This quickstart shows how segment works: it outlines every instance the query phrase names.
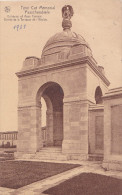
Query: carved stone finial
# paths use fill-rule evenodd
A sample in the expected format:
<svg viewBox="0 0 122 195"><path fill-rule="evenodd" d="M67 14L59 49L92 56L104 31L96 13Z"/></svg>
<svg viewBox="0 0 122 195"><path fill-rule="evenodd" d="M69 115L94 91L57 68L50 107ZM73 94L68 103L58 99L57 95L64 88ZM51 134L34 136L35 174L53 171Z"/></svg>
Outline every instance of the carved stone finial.
<svg viewBox="0 0 122 195"><path fill-rule="evenodd" d="M74 13L73 10L72 6L68 5L65 5L62 9L62 15L63 19L69 19L70 20Z"/></svg>
<svg viewBox="0 0 122 195"><path fill-rule="evenodd" d="M74 13L73 10L72 6L68 5L65 5L62 9L62 18L63 16L62 26L64 30L66 29L70 29L72 26L72 24L70 20Z"/></svg>

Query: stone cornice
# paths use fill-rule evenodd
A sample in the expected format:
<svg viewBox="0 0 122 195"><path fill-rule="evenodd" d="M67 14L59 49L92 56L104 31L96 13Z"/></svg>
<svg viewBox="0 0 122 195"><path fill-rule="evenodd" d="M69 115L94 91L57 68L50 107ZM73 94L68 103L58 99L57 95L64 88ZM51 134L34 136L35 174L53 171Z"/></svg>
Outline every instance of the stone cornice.
<svg viewBox="0 0 122 195"><path fill-rule="evenodd" d="M78 58L80 59L66 60L66 61L53 64L49 65L44 65L46 66L41 65L37 67L29 69L23 70L19 72L16 73L16 74L19 78L22 77L34 74L38 74L38 73L50 71L59 69L68 67L75 66L81 64L87 63L94 71L103 81L108 87L110 84L110 83L106 77L99 71L97 66L96 65L94 61L91 57L87 56L86 57Z"/></svg>
<svg viewBox="0 0 122 195"><path fill-rule="evenodd" d="M117 88L111 89L101 98L105 99L109 99L120 98L122 97L122 87Z"/></svg>
<svg viewBox="0 0 122 195"><path fill-rule="evenodd" d="M93 104L89 106L89 111L95 111L100 110L104 110L104 105L100 104Z"/></svg>

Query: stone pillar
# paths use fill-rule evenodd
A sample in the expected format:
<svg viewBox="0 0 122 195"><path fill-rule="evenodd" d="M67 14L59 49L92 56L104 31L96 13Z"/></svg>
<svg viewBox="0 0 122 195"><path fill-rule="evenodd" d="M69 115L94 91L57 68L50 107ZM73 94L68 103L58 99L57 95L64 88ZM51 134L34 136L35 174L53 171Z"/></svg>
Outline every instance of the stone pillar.
<svg viewBox="0 0 122 195"><path fill-rule="evenodd" d="M49 110L47 110L46 113L46 135L47 137L46 146L53 146L53 111Z"/></svg>
<svg viewBox="0 0 122 195"><path fill-rule="evenodd" d="M104 124L104 106L102 105L96 104L98 105L92 104L94 105L90 105L89 110L89 154L103 154L104 150L103 152L104 142L104 126L103 128Z"/></svg>
<svg viewBox="0 0 122 195"><path fill-rule="evenodd" d="M63 115L62 111L60 112L58 112L54 111L53 113L54 121L53 132L54 146L62 146L63 134Z"/></svg>
<svg viewBox="0 0 122 195"><path fill-rule="evenodd" d="M64 106L64 112L63 116L64 124L64 136L62 148L63 153L72 154L85 154L86 158L87 157L88 151L88 103L85 103L85 101L72 101L66 102L66 100L65 99Z"/></svg>
<svg viewBox="0 0 122 195"><path fill-rule="evenodd" d="M38 151L42 146L41 129L41 103L40 105L36 105L24 106L18 107L18 139L17 148L17 152L28 153L34 153Z"/></svg>

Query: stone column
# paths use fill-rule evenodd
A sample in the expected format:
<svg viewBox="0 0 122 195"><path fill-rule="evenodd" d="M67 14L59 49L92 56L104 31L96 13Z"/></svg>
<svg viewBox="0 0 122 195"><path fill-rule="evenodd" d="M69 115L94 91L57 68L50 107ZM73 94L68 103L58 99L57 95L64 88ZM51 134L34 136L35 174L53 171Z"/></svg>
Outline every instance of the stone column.
<svg viewBox="0 0 122 195"><path fill-rule="evenodd" d="M34 153L38 151L42 146L41 129L41 104L35 105L34 104L29 106L24 106L18 107L18 137L17 152L28 153Z"/></svg>
<svg viewBox="0 0 122 195"><path fill-rule="evenodd" d="M63 153L70 154L85 154L87 157L88 151L88 103L84 101L71 101L67 102L65 98L64 103L64 108L63 106L64 111L63 113L64 127L64 136L62 149Z"/></svg>
<svg viewBox="0 0 122 195"><path fill-rule="evenodd" d="M46 132L47 140L46 143L47 141L46 146L53 146L53 111L52 111L48 109L46 112Z"/></svg>

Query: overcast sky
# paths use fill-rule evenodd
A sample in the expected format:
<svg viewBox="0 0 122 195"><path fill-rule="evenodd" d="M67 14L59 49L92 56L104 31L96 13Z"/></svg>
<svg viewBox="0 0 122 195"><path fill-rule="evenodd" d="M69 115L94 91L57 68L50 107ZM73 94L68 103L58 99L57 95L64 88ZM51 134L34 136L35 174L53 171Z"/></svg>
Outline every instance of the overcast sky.
<svg viewBox="0 0 122 195"><path fill-rule="evenodd" d="M47 40L53 35L58 32L62 32L61 22L62 24L62 19L61 10L64 5L68 4L72 5L74 11L74 15L72 18L72 31L82 35L89 44L93 52L93 55L99 65L103 66L105 68L105 72L108 79L111 83L110 88L122 86L122 65L121 56L122 52L121 43L121 33L122 29L121 20L121 5L120 0L78 0L80 1L72 0L47 0L43 1L39 1L23 2L1 2L0 45L1 52L0 65L0 131L10 131L17 130L17 112L18 90L18 80L15 74L17 72L21 69L24 59L28 56L34 56L41 57L41 53L44 46ZM29 7L34 6L42 6L55 6L55 9L51 11L51 13L46 16L47 20L46 22L39 21L31 22L19 21L21 22L4 21L4 18L8 15L22 15L23 13L21 6ZM25 29L21 29L17 31L14 27L17 25L26 25ZM6 6L9 6L10 12L5 12Z"/></svg>

